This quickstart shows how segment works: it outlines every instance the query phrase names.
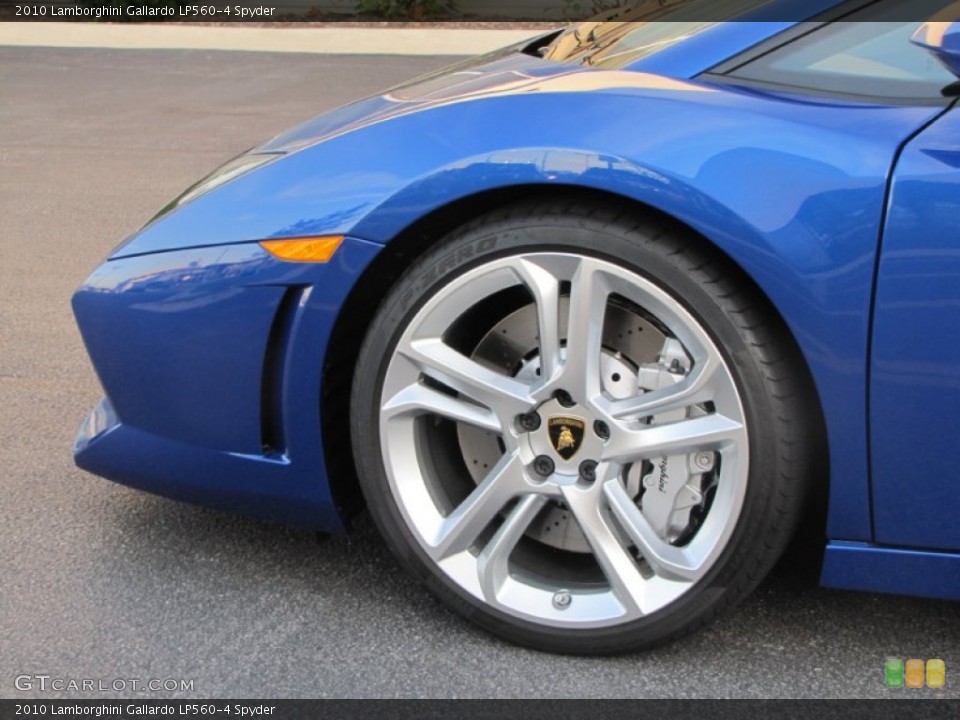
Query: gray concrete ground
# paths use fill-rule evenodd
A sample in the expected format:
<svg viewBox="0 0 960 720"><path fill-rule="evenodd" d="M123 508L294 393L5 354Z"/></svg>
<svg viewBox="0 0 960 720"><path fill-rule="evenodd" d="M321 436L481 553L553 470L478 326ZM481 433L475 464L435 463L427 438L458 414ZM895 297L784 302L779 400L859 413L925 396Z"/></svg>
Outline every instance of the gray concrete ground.
<svg viewBox="0 0 960 720"><path fill-rule="evenodd" d="M817 589L808 562L814 551L794 553L737 612L691 638L649 654L607 659L562 658L513 647L475 630L445 610L401 572L367 521L353 535L318 543L313 535L155 498L85 474L73 467L70 449L76 427L100 393L67 304L73 289L113 246L174 194L219 162L310 115L443 64L445 58L385 58L169 51L68 50L0 48L0 561L0 697L54 699L58 694L16 691L15 675L41 673L63 678L193 679L195 697L331 696L432 697L878 697L932 695L960 698L957 604ZM944 690L885 691L881 664L887 656L945 659L948 685Z"/></svg>

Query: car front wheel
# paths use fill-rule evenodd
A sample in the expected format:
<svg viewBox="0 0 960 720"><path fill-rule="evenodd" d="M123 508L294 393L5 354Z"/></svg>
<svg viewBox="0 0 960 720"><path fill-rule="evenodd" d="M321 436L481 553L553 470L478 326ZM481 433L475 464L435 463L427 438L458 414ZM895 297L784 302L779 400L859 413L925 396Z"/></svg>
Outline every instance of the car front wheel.
<svg viewBox="0 0 960 720"><path fill-rule="evenodd" d="M357 365L352 402L352 434L359 475L369 509L389 545L408 568L450 606L487 629L516 642L559 652L604 653L649 647L688 632L746 595L770 569L788 540L798 514L804 478L806 421L794 353L781 330L725 261L686 230L666 220L639 220L628 214L565 201L500 210L454 232L408 270L385 298L369 330Z"/></svg>

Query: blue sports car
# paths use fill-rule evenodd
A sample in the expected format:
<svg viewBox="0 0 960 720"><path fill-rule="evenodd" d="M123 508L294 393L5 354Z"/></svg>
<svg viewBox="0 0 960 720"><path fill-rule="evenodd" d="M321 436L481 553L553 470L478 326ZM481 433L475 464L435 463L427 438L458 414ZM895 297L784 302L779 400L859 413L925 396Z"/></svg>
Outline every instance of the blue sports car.
<svg viewBox="0 0 960 720"><path fill-rule="evenodd" d="M754 0L734 22L698 18L685 1L664 4L654 21L603 20L575 26L411 82L311 120L234 159L189 189L115 250L76 292L73 310L106 395L83 424L74 448L78 466L114 481L173 498L339 534L364 506L403 565L457 612L511 641L557 652L606 653L652 647L695 629L746 596L772 568L809 507L827 506L823 585L960 599L960 490L950 456L960 438L960 66L959 15L942 0L911 2L909 19L900 0L810 0L788 22L769 13L785 3Z"/></svg>

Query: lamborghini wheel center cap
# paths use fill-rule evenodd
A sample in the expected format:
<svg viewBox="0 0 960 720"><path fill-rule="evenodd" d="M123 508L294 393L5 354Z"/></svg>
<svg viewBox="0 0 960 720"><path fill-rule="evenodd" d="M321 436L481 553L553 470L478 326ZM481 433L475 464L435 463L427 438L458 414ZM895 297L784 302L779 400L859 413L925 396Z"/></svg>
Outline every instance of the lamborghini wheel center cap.
<svg viewBox="0 0 960 720"><path fill-rule="evenodd" d="M547 421L547 429L552 446L556 453L564 460L571 460L579 451L583 443L586 424L584 420L572 415L559 415L549 417Z"/></svg>
<svg viewBox="0 0 960 720"><path fill-rule="evenodd" d="M594 418L584 407L574 404L563 405L553 398L536 409L541 421L536 429L525 433L522 443L523 453L529 464L537 457L548 457L554 466L553 474L575 477L579 475L579 465L586 460L599 461L603 450L604 439L598 436L594 429Z"/></svg>

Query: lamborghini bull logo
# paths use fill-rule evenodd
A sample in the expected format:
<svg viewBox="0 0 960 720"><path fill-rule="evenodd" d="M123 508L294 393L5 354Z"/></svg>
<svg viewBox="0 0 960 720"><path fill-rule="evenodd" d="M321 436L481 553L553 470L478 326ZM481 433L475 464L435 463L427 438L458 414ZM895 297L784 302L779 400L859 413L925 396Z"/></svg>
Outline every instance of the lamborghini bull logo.
<svg viewBox="0 0 960 720"><path fill-rule="evenodd" d="M548 419L548 430L551 442L558 455L565 460L572 458L579 450L583 440L585 425L584 421L576 417L564 416L559 416Z"/></svg>

